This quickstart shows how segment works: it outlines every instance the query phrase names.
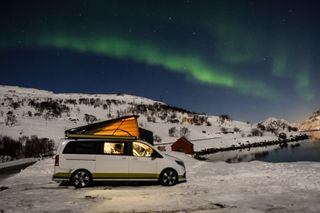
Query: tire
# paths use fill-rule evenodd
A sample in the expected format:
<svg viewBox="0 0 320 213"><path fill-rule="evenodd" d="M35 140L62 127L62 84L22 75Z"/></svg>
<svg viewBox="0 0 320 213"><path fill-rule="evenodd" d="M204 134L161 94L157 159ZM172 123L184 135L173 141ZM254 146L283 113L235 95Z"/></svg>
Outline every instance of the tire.
<svg viewBox="0 0 320 213"><path fill-rule="evenodd" d="M82 169L74 172L70 179L71 183L77 188L81 188L86 187L91 185L92 181L92 176L90 172L86 170L82 170Z"/></svg>
<svg viewBox="0 0 320 213"><path fill-rule="evenodd" d="M178 181L178 176L177 172L173 169L165 169L165 170L161 172L159 182L160 180L160 184L164 186L171 186L175 185Z"/></svg>

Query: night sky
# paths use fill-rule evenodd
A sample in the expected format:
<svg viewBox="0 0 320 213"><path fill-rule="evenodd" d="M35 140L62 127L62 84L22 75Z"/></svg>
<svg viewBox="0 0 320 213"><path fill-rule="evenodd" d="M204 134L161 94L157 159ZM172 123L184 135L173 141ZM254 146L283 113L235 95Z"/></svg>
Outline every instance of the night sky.
<svg viewBox="0 0 320 213"><path fill-rule="evenodd" d="M193 111L202 112L213 115L228 114L235 119L254 122L273 116L286 119L293 122L300 121L320 108L320 70L320 2L316 1L225 1L195 1L191 0L145 1L132 0L124 1L81 0L71 1L13 1L0 1L1 30L0 39L0 85L14 85L49 90L57 92L108 93L129 93L158 100Z"/></svg>

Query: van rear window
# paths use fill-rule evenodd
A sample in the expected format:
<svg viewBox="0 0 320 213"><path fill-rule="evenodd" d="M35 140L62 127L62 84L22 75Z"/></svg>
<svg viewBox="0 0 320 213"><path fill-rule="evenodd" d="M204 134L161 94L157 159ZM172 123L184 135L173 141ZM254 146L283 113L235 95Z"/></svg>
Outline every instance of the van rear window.
<svg viewBox="0 0 320 213"><path fill-rule="evenodd" d="M72 141L68 143L63 151L64 154L96 154L96 143L93 141Z"/></svg>

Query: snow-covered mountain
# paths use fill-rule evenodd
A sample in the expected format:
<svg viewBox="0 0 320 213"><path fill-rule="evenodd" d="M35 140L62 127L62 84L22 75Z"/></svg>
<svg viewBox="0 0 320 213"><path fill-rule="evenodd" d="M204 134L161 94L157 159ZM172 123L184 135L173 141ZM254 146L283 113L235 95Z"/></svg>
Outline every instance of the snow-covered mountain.
<svg viewBox="0 0 320 213"><path fill-rule="evenodd" d="M176 107L170 106L162 102L136 96L124 94L56 94L49 91L11 86L0 86L0 134L18 138L22 136L28 136L35 135L52 139L57 143L64 135L65 130L90 123L132 114L139 115L139 125L154 132L156 143L169 145L181 136L185 136L194 142L196 151L206 148L215 148L235 145L246 143L277 139L277 135L273 132L267 131L269 127L286 132L289 125L285 120L269 119L261 123L266 127L262 134L257 135L253 134L253 130L257 129L257 125L233 120L227 115L215 116L210 116L203 114L195 113ZM295 134L291 132L288 137Z"/></svg>
<svg viewBox="0 0 320 213"><path fill-rule="evenodd" d="M315 112L314 112L310 117L300 124L299 129L303 131L306 130L320 130L320 110L319 110ZM320 140L320 131L310 131L312 132L308 132L308 133L311 137L315 139Z"/></svg>
<svg viewBox="0 0 320 213"><path fill-rule="evenodd" d="M291 124L287 121L283 119L273 118L275 117L271 117L263 121L258 123L258 126L263 128L263 127L268 131L278 131L276 132L285 131L289 131L294 130L297 128L292 124Z"/></svg>

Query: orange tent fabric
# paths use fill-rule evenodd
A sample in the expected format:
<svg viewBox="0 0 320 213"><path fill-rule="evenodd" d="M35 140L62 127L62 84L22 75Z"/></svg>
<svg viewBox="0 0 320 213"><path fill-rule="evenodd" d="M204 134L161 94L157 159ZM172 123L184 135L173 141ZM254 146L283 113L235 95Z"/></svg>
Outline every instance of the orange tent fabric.
<svg viewBox="0 0 320 213"><path fill-rule="evenodd" d="M133 116L129 116L121 117L116 119L104 121L75 128L70 129L65 131L66 137L73 137L77 138L86 137L86 138L90 137L99 138L107 136L114 137L112 136L120 137L139 138L140 134L137 120L138 116L132 115Z"/></svg>
<svg viewBox="0 0 320 213"><path fill-rule="evenodd" d="M137 121L137 117L133 116L134 117L125 118L117 120L116 120L108 125L99 129L97 129L97 131L93 133L93 135L97 135L102 136L100 135L119 136L130 136L139 137L139 130Z"/></svg>

